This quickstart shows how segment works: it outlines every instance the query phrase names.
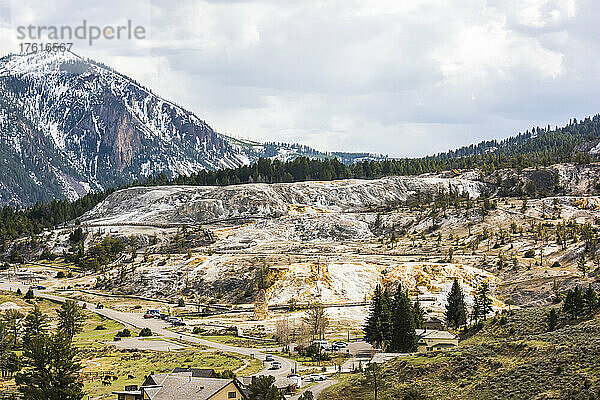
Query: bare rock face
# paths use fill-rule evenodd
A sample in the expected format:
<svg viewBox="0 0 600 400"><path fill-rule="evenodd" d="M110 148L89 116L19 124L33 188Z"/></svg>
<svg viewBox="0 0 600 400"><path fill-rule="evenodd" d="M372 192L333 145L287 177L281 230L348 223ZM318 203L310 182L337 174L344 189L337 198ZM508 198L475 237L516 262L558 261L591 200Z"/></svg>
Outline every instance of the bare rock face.
<svg viewBox="0 0 600 400"><path fill-rule="evenodd" d="M361 212L367 210L396 204L418 194L433 194L442 189L467 193L474 198L489 187L485 183L461 179L446 179L431 177L387 177L374 180L348 180L325 182L308 182L269 184L248 184L223 187L196 187L188 186L140 187L121 190L112 194L108 198L82 217L82 222L90 224L203 224L235 219L276 218L298 214L307 215L330 215ZM343 218L338 218L338 225L345 226L351 230L356 228L354 224L350 224Z"/></svg>

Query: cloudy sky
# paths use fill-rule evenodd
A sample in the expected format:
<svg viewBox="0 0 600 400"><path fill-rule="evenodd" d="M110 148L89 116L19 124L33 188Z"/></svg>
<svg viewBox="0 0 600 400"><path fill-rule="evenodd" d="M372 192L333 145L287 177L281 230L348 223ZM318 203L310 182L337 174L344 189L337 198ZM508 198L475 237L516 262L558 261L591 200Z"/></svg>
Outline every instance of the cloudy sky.
<svg viewBox="0 0 600 400"><path fill-rule="evenodd" d="M537 125L561 125L573 117L581 118L600 111L600 2L591 0L345 0L183 1L119 0L95 1L55 0L51 2L0 0L0 53L19 52L16 27L23 25L80 25L83 19L94 25L124 25L128 20L147 29L145 40L98 41L91 46L76 41L74 49L80 55L96 59L132 77L159 94L191 110L222 133L264 141L300 142L324 150L365 151L400 156L424 155L491 138L503 138Z"/></svg>

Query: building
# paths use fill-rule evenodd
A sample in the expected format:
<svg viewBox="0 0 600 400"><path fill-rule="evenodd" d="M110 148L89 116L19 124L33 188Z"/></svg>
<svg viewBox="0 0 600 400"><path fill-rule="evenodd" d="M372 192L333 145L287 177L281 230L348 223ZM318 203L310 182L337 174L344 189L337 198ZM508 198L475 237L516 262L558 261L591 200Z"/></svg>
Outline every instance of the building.
<svg viewBox="0 0 600 400"><path fill-rule="evenodd" d="M119 400L241 400L246 399L242 386L238 380L234 379L225 379L194 377L192 371L181 372L168 374L158 374L150 375L141 387L131 386L127 386L124 391L117 391L112 393L117 395Z"/></svg>
<svg viewBox="0 0 600 400"><path fill-rule="evenodd" d="M445 330L446 326L443 320L439 318L435 317L432 317L424 321L423 326L426 330Z"/></svg>
<svg viewBox="0 0 600 400"><path fill-rule="evenodd" d="M118 400L143 400L142 393L141 389L136 385L125 386L125 389L122 391L114 391L113 394L116 394Z"/></svg>
<svg viewBox="0 0 600 400"><path fill-rule="evenodd" d="M416 329L416 333L419 338L418 343L418 352L425 352L445 349L458 346L459 337L447 331L441 330L432 330Z"/></svg>
<svg viewBox="0 0 600 400"><path fill-rule="evenodd" d="M188 368L178 367L174 369L173 373L191 373L192 377L201 378L218 378L218 376L214 369L189 368Z"/></svg>

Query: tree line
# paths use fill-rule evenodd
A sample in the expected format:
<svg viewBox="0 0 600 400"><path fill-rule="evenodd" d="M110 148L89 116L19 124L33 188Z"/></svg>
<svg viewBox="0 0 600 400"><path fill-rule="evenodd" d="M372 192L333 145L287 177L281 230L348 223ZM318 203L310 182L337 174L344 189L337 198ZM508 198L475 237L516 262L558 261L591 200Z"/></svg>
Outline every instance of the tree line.
<svg viewBox="0 0 600 400"><path fill-rule="evenodd" d="M415 330L423 327L424 313L418 302L411 302L408 293L400 283L392 295L387 287L377 286L374 292L368 316L364 328L365 340L377 348L383 349L384 351L406 353L416 351L419 338Z"/></svg>

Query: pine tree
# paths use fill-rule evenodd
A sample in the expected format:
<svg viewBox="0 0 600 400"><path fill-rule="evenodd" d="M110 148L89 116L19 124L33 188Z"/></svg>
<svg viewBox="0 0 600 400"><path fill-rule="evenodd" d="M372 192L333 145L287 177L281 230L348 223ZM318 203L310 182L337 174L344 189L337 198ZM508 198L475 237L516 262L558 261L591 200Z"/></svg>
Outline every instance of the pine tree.
<svg viewBox="0 0 600 400"><path fill-rule="evenodd" d="M548 332L549 331L554 331L556 328L558 324L558 315L555 308L552 308L549 313L547 317Z"/></svg>
<svg viewBox="0 0 600 400"><path fill-rule="evenodd" d="M23 355L24 368L16 375L15 380L25 399L36 400L80 400L84 397L83 385L77 377L77 373L82 367L75 361L77 350L72 344L71 338L62 334L43 334L33 337L24 348Z"/></svg>
<svg viewBox="0 0 600 400"><path fill-rule="evenodd" d="M399 285L394 296L392 304L392 309L390 346L390 351L405 353L416 351L418 339L415 331L415 327L413 311L413 306L406 291Z"/></svg>
<svg viewBox="0 0 600 400"><path fill-rule="evenodd" d="M413 313L414 325L416 329L422 329L424 325L424 322L425 312L421 306L419 300L418 302L418 298L413 304L413 308L412 313Z"/></svg>
<svg viewBox="0 0 600 400"><path fill-rule="evenodd" d="M598 306L598 299L596 291L592 288L591 283L586 290L584 294L584 300L586 311L591 315L594 313Z"/></svg>
<svg viewBox="0 0 600 400"><path fill-rule="evenodd" d="M566 294L564 299L563 306L563 311L564 313L569 315L572 320L576 318L577 314L576 313L576 308L574 298L574 293L572 289L569 289Z"/></svg>
<svg viewBox="0 0 600 400"><path fill-rule="evenodd" d="M365 340L377 348L384 348L389 338L390 332L390 311L389 296L387 290L383 290L381 285L377 285L374 294L367 319L364 329L365 336Z"/></svg>
<svg viewBox="0 0 600 400"><path fill-rule="evenodd" d="M584 314L585 308L585 302L583 293L582 289L578 286L574 289L573 294L574 299L573 301L575 309L576 316L578 317Z"/></svg>
<svg viewBox="0 0 600 400"><path fill-rule="evenodd" d="M588 269L587 264L584 253L578 259L577 263L577 267L578 271L580 271L585 278Z"/></svg>
<svg viewBox="0 0 600 400"><path fill-rule="evenodd" d="M82 330L86 316L82 308L78 306L76 302L71 300L66 300L57 311L58 317L58 331L64 333L66 337L72 340L74 336Z"/></svg>
<svg viewBox="0 0 600 400"><path fill-rule="evenodd" d="M474 324L478 324L482 316L482 311L480 303L480 298L479 300L478 296L474 296L473 301L473 303L471 315L471 323Z"/></svg>
<svg viewBox="0 0 600 400"><path fill-rule="evenodd" d="M465 325L467 321L466 308L464 300L464 294L458 281L455 277L450 291L447 297L446 314L446 319L449 326L456 328Z"/></svg>
<svg viewBox="0 0 600 400"><path fill-rule="evenodd" d="M284 398L275 385L275 377L271 376L258 376L253 378L251 383L248 387L247 394L249 400L280 400Z"/></svg>
<svg viewBox="0 0 600 400"><path fill-rule="evenodd" d="M27 314L23 322L23 328L24 332L23 339L23 345L27 346L30 341L35 337L39 335L47 333L48 327L48 321L46 315L42 312L36 303L33 310Z"/></svg>
<svg viewBox="0 0 600 400"><path fill-rule="evenodd" d="M476 292L475 297L477 298L477 302L479 310L479 316L486 320L487 314L493 311L492 306L492 300L489 295L489 284L487 281L483 281L480 285Z"/></svg>

